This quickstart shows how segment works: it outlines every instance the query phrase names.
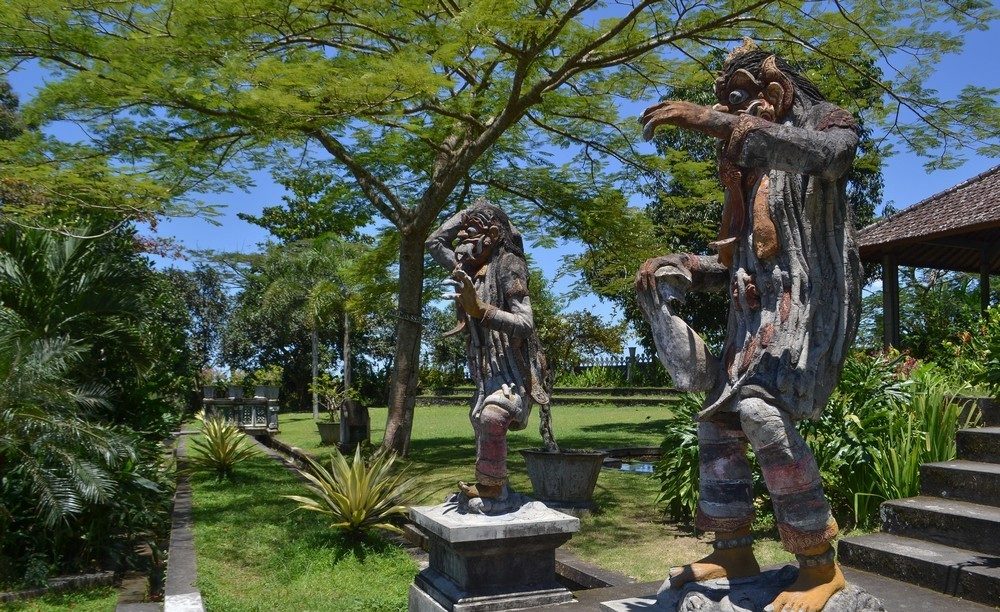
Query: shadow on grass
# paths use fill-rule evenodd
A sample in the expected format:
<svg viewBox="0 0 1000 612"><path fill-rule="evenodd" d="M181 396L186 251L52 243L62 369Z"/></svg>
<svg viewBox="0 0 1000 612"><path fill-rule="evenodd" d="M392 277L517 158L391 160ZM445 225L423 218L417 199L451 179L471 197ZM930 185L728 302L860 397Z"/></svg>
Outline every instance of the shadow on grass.
<svg viewBox="0 0 1000 612"><path fill-rule="evenodd" d="M637 423L623 422L605 423L583 426L578 429L582 432L599 434L609 440L613 438L628 441L628 437L639 435L645 436L662 435L670 421L666 419L657 419L647 418L647 420ZM594 440L588 436L586 440ZM574 437L568 436L567 441Z"/></svg>
<svg viewBox="0 0 1000 612"><path fill-rule="evenodd" d="M475 457L474 435L470 428L470 434L466 437L452 437L411 440L410 453L407 459L411 465L440 466L452 466Z"/></svg>

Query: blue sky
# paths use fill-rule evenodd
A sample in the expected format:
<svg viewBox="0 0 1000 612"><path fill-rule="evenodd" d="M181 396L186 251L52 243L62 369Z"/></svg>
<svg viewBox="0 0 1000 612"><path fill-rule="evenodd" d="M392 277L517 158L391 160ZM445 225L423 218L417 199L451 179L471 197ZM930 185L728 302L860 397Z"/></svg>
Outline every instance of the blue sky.
<svg viewBox="0 0 1000 612"><path fill-rule="evenodd" d="M208 202L228 204L216 221L222 225L217 226L203 219L178 218L161 221L158 230L159 236L175 238L182 246L192 249L209 249L225 251L255 251L259 243L267 239L266 232L237 218L239 212L258 213L264 206L279 202L282 191L265 172L254 175L255 187L248 192L237 191L225 194L212 194L205 197ZM885 201L899 208L904 208L996 165L999 160L973 156L959 169L928 173L922 168L924 160L902 150L888 160L884 169L885 187ZM953 96L966 84L1000 87L1000 69L996 61L996 33L993 27L990 32L969 32L962 53L944 58L928 83L944 96ZM563 256L581 251L580 244L564 243L553 249L536 249L531 253L549 280L557 276ZM23 101L29 100L46 76L35 64L27 64L9 77L12 85ZM592 296L585 296L573 301L571 307L616 317L613 306ZM557 281L556 291L567 290L573 279L564 277ZM623 114L640 112L644 104L638 104L623 109ZM188 266L187 261L166 262L160 261L161 265Z"/></svg>

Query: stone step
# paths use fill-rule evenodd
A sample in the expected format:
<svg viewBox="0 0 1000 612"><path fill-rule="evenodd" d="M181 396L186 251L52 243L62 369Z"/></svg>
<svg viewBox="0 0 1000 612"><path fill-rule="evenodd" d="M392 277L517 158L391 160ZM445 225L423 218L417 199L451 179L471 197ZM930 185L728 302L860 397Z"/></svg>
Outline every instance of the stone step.
<svg viewBox="0 0 1000 612"><path fill-rule="evenodd" d="M924 464L920 466L921 494L928 496L955 499L1000 507L1000 464L960 460Z"/></svg>
<svg viewBox="0 0 1000 612"><path fill-rule="evenodd" d="M936 543L885 533L877 533L840 539L838 547L839 560L845 565L961 598L991 605L1000 604L1000 557L993 556ZM956 601L952 609L959 609L960 602Z"/></svg>
<svg viewBox="0 0 1000 612"><path fill-rule="evenodd" d="M959 459L993 463L1000 463L1000 426L965 429L959 430L957 434L957 451Z"/></svg>
<svg viewBox="0 0 1000 612"><path fill-rule="evenodd" d="M881 507L882 531L897 535L946 544L993 555L1000 555L1000 508L970 502L923 496L884 502Z"/></svg>
<svg viewBox="0 0 1000 612"><path fill-rule="evenodd" d="M963 406L962 418L964 418L973 406L980 413L981 419L978 425L984 427L991 427L1000 426L1000 400L987 397L956 397L954 400Z"/></svg>

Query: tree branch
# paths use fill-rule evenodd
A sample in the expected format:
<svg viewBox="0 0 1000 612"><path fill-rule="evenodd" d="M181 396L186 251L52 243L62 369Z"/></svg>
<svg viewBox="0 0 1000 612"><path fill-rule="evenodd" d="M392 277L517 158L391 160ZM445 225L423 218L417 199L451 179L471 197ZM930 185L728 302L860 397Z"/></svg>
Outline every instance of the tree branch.
<svg viewBox="0 0 1000 612"><path fill-rule="evenodd" d="M348 169L357 181L363 192L375 208L398 227L404 224L408 217L409 213L388 186L353 158L346 149L337 139L318 129L305 131L307 135L316 138L325 149Z"/></svg>

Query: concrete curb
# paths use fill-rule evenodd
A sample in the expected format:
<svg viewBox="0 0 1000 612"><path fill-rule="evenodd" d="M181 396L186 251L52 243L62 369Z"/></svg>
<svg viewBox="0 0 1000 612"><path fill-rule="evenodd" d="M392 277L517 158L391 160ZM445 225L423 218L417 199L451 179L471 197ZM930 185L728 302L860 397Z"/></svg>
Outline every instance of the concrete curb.
<svg viewBox="0 0 1000 612"><path fill-rule="evenodd" d="M0 603L8 603L40 597L46 594L92 587L113 585L115 576L113 570L93 573L52 578L47 581L47 586L39 588L20 591L0 592Z"/></svg>
<svg viewBox="0 0 1000 612"><path fill-rule="evenodd" d="M189 478L182 470L186 465L186 435L194 432L181 432L177 439L176 454L179 473L173 508L163 610L167 612L205 612L200 592L195 585L197 574L195 548L192 527L192 491Z"/></svg>

